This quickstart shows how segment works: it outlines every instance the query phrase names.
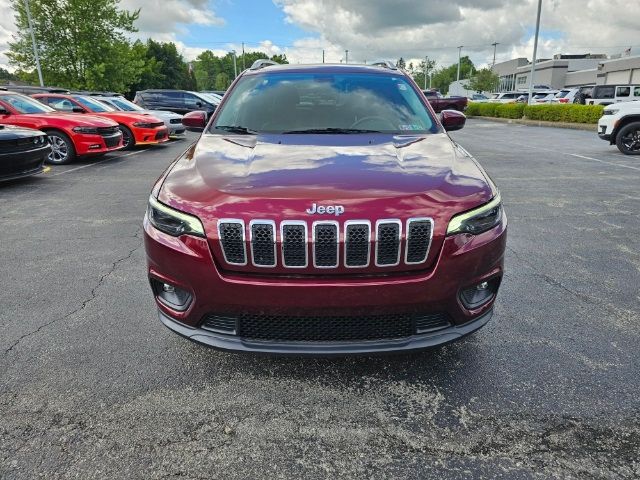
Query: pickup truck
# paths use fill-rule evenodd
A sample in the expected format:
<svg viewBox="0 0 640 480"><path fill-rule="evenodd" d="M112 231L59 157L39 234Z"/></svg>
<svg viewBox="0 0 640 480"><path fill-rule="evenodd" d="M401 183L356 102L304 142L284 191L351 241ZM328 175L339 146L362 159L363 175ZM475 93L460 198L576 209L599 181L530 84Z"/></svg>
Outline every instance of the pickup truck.
<svg viewBox="0 0 640 480"><path fill-rule="evenodd" d="M424 90L422 91L437 114L443 110L456 110L461 112L465 110L467 106L468 100L466 97L458 96L444 97L438 90Z"/></svg>

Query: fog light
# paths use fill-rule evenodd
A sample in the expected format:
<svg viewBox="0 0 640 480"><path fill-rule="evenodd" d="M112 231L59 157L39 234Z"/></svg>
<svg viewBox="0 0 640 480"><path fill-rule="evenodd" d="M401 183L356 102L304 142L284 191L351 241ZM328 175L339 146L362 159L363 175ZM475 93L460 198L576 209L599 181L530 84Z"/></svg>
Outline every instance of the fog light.
<svg viewBox="0 0 640 480"><path fill-rule="evenodd" d="M173 285L153 279L150 279L152 288L158 300L170 308L179 311L184 311L189 307L192 297L189 292Z"/></svg>
<svg viewBox="0 0 640 480"><path fill-rule="evenodd" d="M460 296L463 305L468 309L474 309L479 307L493 299L498 289L500 282L500 278L496 278L491 280L482 282L472 287L467 288L461 291Z"/></svg>

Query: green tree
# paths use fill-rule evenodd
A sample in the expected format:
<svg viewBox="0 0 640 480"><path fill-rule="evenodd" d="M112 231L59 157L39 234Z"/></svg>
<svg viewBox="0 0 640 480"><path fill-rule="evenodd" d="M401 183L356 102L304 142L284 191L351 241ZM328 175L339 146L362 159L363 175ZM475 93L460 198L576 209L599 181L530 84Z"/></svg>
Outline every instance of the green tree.
<svg viewBox="0 0 640 480"><path fill-rule="evenodd" d="M230 77L225 72L221 72L216 75L215 80L215 89L218 90L226 90L230 84Z"/></svg>
<svg viewBox="0 0 640 480"><path fill-rule="evenodd" d="M457 73L458 63L437 70L433 75L432 82L432 86L444 94L448 93L449 85L457 79ZM469 78L474 68L474 65L467 55L461 58L460 65L460 79Z"/></svg>
<svg viewBox="0 0 640 480"><path fill-rule="evenodd" d="M106 89L124 91L140 75L145 63L140 51L132 47L127 38L127 34L137 31L134 25L140 10L131 12L120 8L118 0L31 0L30 4L45 83L81 89ZM23 0L11 0L17 31L7 53L11 64L27 72L33 71L35 64L25 8Z"/></svg>
<svg viewBox="0 0 640 480"><path fill-rule="evenodd" d="M475 73L470 79L467 85L467 89L480 92L485 91L491 91L495 89L498 85L499 79L498 75L493 72L490 68L484 68L475 72Z"/></svg>
<svg viewBox="0 0 640 480"><path fill-rule="evenodd" d="M13 80L17 80L18 78L16 75L3 68L0 67L0 82L10 81Z"/></svg>
<svg viewBox="0 0 640 480"><path fill-rule="evenodd" d="M397 60L396 65L399 69L405 69L406 65L406 64L405 60L401 57Z"/></svg>
<svg viewBox="0 0 640 480"><path fill-rule="evenodd" d="M413 68L411 64L409 71L413 78L416 83L422 88L428 88L429 84L429 75L431 75L436 66L436 61L427 59L420 62L417 67ZM426 78L424 77L426 72Z"/></svg>

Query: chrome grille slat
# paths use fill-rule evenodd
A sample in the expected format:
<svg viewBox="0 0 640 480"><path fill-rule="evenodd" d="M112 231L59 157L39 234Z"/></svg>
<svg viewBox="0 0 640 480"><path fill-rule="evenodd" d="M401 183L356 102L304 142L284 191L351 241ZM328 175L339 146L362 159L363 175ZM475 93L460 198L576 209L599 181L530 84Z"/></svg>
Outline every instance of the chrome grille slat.
<svg viewBox="0 0 640 480"><path fill-rule="evenodd" d="M249 230L252 261L253 265L260 267L276 267L276 235L275 222L268 220L251 220Z"/></svg>
<svg viewBox="0 0 640 480"><path fill-rule="evenodd" d="M345 224L345 235L344 239L345 247L344 261L347 268L363 268L369 266L371 231L371 224L367 221L347 221Z"/></svg>
<svg viewBox="0 0 640 480"><path fill-rule="evenodd" d="M218 236L224 261L230 265L245 266L250 263L253 267L315 268L319 269L344 268L368 268L372 261L376 267L395 267L402 262L408 266L426 263L433 239L434 221L427 217L415 217L405 221L398 219L380 219L375 222L375 231L369 220L348 220L341 223L335 220L323 220L312 222L301 220L286 220L278 224L272 220L251 220L246 229L244 220L228 218L218 220Z"/></svg>
<svg viewBox="0 0 640 480"><path fill-rule="evenodd" d="M332 221L319 221L313 223L313 263L315 268L336 268L339 263L339 227L338 222Z"/></svg>
<svg viewBox="0 0 640 480"><path fill-rule="evenodd" d="M247 265L247 261L245 237L245 225L243 220L235 219L220 219L218 222L218 234L220 241L222 251L226 262L230 264L242 266Z"/></svg>
<svg viewBox="0 0 640 480"><path fill-rule="evenodd" d="M400 242L402 234L402 224L400 220L392 219L386 219L376 221L376 260L375 264L380 267L397 266L400 261Z"/></svg>
<svg viewBox="0 0 640 480"><path fill-rule="evenodd" d="M407 221L406 237L405 264L418 264L426 261L432 240L433 230L433 220L430 218L412 218Z"/></svg>
<svg viewBox="0 0 640 480"><path fill-rule="evenodd" d="M307 231L307 224L303 221L283 221L281 224L281 234L282 250L283 266L290 268L305 268L308 266Z"/></svg>

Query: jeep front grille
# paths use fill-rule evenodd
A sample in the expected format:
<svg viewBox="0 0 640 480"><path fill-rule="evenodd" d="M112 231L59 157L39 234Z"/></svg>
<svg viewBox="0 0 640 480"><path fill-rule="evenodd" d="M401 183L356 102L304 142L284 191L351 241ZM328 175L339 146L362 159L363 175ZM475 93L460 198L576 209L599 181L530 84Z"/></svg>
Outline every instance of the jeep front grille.
<svg viewBox="0 0 640 480"><path fill-rule="evenodd" d="M364 220L350 220L341 224L337 221L317 221L310 224L300 220L287 220L278 224L271 220L250 220L247 233L244 221L239 219L219 219L218 224L218 235L225 262L231 265L244 266L250 262L255 267L309 268L324 269L344 267L353 269L366 268L373 262L379 268L398 266L402 261L409 266L426 262L433 237L433 220L429 218L411 218L404 223L398 219L383 219L376 222L374 232L370 221Z"/></svg>

